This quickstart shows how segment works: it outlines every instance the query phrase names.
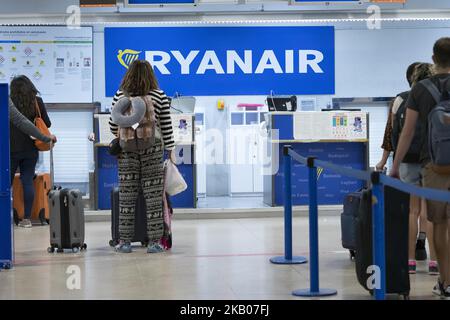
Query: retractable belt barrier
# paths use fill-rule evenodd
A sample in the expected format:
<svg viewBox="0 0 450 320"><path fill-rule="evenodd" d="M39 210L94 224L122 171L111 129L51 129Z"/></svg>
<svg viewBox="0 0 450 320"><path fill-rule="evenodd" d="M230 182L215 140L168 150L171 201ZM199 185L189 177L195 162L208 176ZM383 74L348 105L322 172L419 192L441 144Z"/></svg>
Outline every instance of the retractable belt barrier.
<svg viewBox="0 0 450 320"><path fill-rule="evenodd" d="M317 166L347 176L372 183L372 199L373 257L374 265L379 267L380 286L374 289L374 295L376 300L384 300L386 293L386 265L385 242L384 199L384 186L388 186L413 195L430 200L445 202L450 202L450 192L446 191L419 187L406 183L378 172L362 171L340 166L311 157L304 157L295 152L290 146L286 145L283 150L284 160L284 171L285 197L284 201L285 223L285 254L284 261L291 261L296 259L292 255L292 201L291 178L291 161L294 160L308 167L309 199L309 224L310 276L310 288L292 291L292 294L298 296L320 296L333 295L338 292L333 289L324 289L319 286L318 232L317 170ZM271 261L275 260L283 257L274 257Z"/></svg>

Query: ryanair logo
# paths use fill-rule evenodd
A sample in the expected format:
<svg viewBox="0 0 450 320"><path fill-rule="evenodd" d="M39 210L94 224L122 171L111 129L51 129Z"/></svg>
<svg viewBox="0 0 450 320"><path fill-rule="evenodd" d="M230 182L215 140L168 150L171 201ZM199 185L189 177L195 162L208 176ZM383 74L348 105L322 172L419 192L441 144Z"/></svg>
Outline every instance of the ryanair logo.
<svg viewBox="0 0 450 320"><path fill-rule="evenodd" d="M117 58L120 64L127 69L128 69L132 62L138 59L141 52L142 51L137 51L129 49L124 49L126 50L119 50L117 56Z"/></svg>
<svg viewBox="0 0 450 320"><path fill-rule="evenodd" d="M318 167L317 170L317 181L318 181L324 170L324 168Z"/></svg>

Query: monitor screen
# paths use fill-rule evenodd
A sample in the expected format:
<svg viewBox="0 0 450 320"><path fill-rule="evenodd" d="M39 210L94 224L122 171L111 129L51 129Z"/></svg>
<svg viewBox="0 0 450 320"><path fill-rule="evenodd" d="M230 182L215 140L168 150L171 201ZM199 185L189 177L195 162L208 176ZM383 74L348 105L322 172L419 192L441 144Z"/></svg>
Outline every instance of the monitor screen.
<svg viewBox="0 0 450 320"><path fill-rule="evenodd" d="M297 109L297 97L295 96L268 96L267 98L267 102L269 111L273 112L274 111L296 111Z"/></svg>

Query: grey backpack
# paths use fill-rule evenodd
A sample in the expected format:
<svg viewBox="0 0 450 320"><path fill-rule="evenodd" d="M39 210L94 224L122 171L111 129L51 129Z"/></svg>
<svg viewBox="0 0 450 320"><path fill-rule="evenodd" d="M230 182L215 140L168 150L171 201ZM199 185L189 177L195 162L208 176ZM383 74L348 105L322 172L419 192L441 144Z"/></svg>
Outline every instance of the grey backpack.
<svg viewBox="0 0 450 320"><path fill-rule="evenodd" d="M432 109L428 116L429 136L429 152L433 164L439 166L450 166L450 93L446 90L449 79L445 80L442 84L442 91L429 79L422 82L422 83L431 94L436 102L437 103L436 107Z"/></svg>

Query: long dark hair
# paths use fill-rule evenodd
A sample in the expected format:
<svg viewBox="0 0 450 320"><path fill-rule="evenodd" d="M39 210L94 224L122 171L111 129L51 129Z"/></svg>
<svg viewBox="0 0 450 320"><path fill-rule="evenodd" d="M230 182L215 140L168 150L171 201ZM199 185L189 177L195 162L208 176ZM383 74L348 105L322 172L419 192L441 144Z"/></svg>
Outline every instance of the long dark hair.
<svg viewBox="0 0 450 320"><path fill-rule="evenodd" d="M24 75L20 75L13 78L11 82L10 89L10 97L17 109L26 117L33 121L36 116L36 97L39 92L29 78Z"/></svg>
<svg viewBox="0 0 450 320"><path fill-rule="evenodd" d="M150 90L158 89L159 88L157 80L155 76L154 71L152 67L148 61L144 60L134 60L131 64L122 81L120 88L127 93L132 96L144 96L149 94Z"/></svg>

